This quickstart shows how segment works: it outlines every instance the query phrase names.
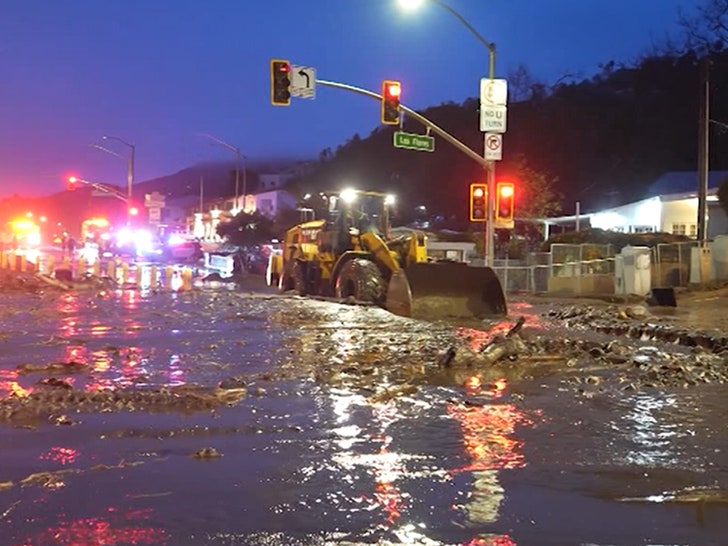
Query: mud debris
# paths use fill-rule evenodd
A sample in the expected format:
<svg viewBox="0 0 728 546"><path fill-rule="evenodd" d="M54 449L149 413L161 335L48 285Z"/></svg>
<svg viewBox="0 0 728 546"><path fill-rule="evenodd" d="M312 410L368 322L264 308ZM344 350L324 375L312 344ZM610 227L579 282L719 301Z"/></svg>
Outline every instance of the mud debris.
<svg viewBox="0 0 728 546"><path fill-rule="evenodd" d="M689 347L700 347L717 354L728 352L728 336L715 332L710 332L686 328L667 321L662 317L651 316L643 306L634 306L621 307L613 305L602 307L585 305L581 306L576 305L548 312L545 316L562 321L569 328L593 330L602 333L642 340L656 341Z"/></svg>
<svg viewBox="0 0 728 546"><path fill-rule="evenodd" d="M196 459L213 459L222 457L222 454L216 449L212 447L206 447L198 450L193 453L192 457Z"/></svg>
<svg viewBox="0 0 728 546"><path fill-rule="evenodd" d="M234 404L247 395L247 390L243 388L228 389L190 385L175 387L147 388L132 388L121 390L106 390L88 391L66 388L63 382L53 384L49 387L49 381L40 382L41 387L23 396L13 394L0 401L0 422L33 427L44 421L59 425L71 425L77 422L68 417L67 413L72 411L78 413L132 411L169 412L173 411L186 412L209 411L221 406Z"/></svg>

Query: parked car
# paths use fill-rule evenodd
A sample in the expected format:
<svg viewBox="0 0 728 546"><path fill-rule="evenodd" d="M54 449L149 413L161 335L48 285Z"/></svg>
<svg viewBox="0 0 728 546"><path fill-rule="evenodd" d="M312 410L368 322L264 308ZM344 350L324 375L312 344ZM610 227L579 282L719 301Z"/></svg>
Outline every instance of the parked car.
<svg viewBox="0 0 728 546"><path fill-rule="evenodd" d="M166 243L164 251L165 258L169 260L187 263L196 262L203 258L203 251L199 242L193 239L171 236Z"/></svg>

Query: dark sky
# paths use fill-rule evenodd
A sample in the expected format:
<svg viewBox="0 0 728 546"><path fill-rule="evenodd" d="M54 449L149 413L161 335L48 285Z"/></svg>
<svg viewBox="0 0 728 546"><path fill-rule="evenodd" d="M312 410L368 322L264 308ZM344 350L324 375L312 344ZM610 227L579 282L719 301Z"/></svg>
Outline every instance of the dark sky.
<svg viewBox="0 0 728 546"><path fill-rule="evenodd" d="M209 133L237 147L251 159L283 156L314 157L325 147L335 148L354 134L367 135L379 124L379 104L374 100L341 90L318 87L315 100L295 99L290 107L270 106L269 60L275 57L316 68L318 77L379 91L383 79L402 80L403 103L415 109L477 96L480 78L487 75L488 51L457 18L431 0L425 0L418 10L404 9L397 0L2 0L0 16L0 194L45 195L62 189L69 173L109 184L125 185L127 147L118 142L105 142L119 157L91 148L104 134L118 137L136 146L136 181L172 173L197 162L233 159L233 153L198 134ZM496 77L504 78L521 63L538 79L549 84L568 73L587 78L598 71L598 64L611 60L630 62L679 32L678 9L692 10L697 0L447 0L480 34L497 46Z"/></svg>

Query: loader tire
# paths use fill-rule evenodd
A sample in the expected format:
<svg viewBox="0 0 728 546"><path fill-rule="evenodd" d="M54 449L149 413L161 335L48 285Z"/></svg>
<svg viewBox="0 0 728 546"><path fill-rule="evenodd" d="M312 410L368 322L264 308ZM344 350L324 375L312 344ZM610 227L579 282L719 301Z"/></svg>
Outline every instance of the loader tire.
<svg viewBox="0 0 728 546"><path fill-rule="evenodd" d="M385 291L384 281L380 271L376 264L369 260L365 259L352 259L344 265L336 281L335 292L336 297L341 298L345 298L352 297L359 301L372 302L376 304L380 304L384 301Z"/></svg>
<svg viewBox="0 0 728 546"><path fill-rule="evenodd" d="M302 263L297 261L293 265L291 274L291 278L293 286L293 290L297 292L301 296L306 296L307 294L305 279L305 273L304 269L305 267Z"/></svg>

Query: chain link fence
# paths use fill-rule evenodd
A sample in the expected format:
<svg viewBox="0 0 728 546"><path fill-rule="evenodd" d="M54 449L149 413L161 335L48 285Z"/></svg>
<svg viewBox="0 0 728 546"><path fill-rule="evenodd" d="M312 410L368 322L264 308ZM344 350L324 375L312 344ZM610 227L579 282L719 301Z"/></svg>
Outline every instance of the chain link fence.
<svg viewBox="0 0 728 546"><path fill-rule="evenodd" d="M682 243L661 243L651 248L651 278L652 286L671 287L683 287L688 285L690 281L690 269L692 248L699 246L699 241L691 241Z"/></svg>

